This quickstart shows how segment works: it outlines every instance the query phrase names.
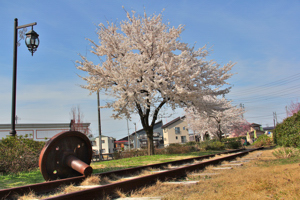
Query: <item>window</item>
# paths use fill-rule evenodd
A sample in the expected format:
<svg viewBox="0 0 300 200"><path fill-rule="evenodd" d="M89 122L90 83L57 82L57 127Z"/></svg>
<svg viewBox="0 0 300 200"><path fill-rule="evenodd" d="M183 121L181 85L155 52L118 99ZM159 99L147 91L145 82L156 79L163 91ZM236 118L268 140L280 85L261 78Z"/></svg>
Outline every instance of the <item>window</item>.
<svg viewBox="0 0 300 200"><path fill-rule="evenodd" d="M185 130L185 127L183 127L183 130Z"/></svg>
<svg viewBox="0 0 300 200"><path fill-rule="evenodd" d="M180 134L180 127L175 127L175 134Z"/></svg>
<svg viewBox="0 0 300 200"><path fill-rule="evenodd" d="M159 137L159 133L158 132L154 132L153 135L153 137Z"/></svg>
<svg viewBox="0 0 300 200"><path fill-rule="evenodd" d="M102 140L102 143L105 143L105 140Z"/></svg>
<svg viewBox="0 0 300 200"><path fill-rule="evenodd" d="M178 138L178 136L176 136L176 141Z"/></svg>
<svg viewBox="0 0 300 200"><path fill-rule="evenodd" d="M181 143L186 143L187 142L186 137L187 136L181 136Z"/></svg>

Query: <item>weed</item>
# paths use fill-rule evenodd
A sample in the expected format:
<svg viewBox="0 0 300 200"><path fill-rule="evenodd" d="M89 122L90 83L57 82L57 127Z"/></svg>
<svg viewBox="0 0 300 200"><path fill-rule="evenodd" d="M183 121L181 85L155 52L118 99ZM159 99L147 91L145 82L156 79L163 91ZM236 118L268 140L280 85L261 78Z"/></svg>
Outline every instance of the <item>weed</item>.
<svg viewBox="0 0 300 200"><path fill-rule="evenodd" d="M198 177L199 184L190 186L170 186L163 184L157 184L137 191L131 195L134 197L153 196L164 196L164 199L187 199L191 200L206 199L267 199L299 199L300 185L299 160L295 163L282 165L278 165L276 160L283 160L272 156L272 150L266 150L256 161L252 161L242 167L238 167L226 172L220 172L219 176L205 177ZM207 167L203 172L208 174L211 170L211 167ZM256 155L250 153L249 157ZM195 178L189 177L190 180Z"/></svg>
<svg viewBox="0 0 300 200"><path fill-rule="evenodd" d="M80 184L81 186L92 185L99 185L100 181L100 177L98 176L93 175L89 177L88 177Z"/></svg>
<svg viewBox="0 0 300 200"><path fill-rule="evenodd" d="M288 158L298 156L300 156L300 152L299 149L294 148L282 147L280 148L279 148L274 151L273 150L273 155L277 158Z"/></svg>

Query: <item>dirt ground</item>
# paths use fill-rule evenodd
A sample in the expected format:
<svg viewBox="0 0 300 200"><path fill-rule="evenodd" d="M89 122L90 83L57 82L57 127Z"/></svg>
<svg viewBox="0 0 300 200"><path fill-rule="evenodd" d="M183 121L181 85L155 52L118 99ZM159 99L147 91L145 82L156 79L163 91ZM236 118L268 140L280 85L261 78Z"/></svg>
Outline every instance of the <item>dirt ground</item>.
<svg viewBox="0 0 300 200"><path fill-rule="evenodd" d="M279 162L277 158L272 153L273 149L268 150L256 151L236 160L241 162L243 166L235 166L231 169L225 170L221 170L215 171L213 166L209 166L205 170L192 173L187 176L184 181L198 181L197 184L192 185L169 185L164 183L158 182L155 185L136 191L130 195L125 193L121 196L142 197L155 197L160 196L163 200L184 199L194 200L205 199L223 199L300 199L300 160L289 164L283 162ZM218 173L218 174L203 176L192 175L200 173ZM247 159L249 159L248 162L242 162ZM228 162L224 162L223 164L228 164Z"/></svg>

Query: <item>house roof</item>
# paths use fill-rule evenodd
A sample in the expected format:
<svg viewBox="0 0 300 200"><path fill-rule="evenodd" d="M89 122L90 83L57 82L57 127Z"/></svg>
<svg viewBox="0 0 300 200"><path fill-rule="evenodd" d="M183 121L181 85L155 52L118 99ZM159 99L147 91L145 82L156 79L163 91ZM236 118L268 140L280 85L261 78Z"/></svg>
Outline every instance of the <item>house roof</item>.
<svg viewBox="0 0 300 200"><path fill-rule="evenodd" d="M127 142L126 138L127 140L128 136L126 136L122 138L117 141L123 140L126 140ZM156 122L154 125L154 126L160 123L162 123L161 119L160 121ZM136 133L138 133L142 131L144 131L144 129L139 129L141 130L137 130ZM135 132L134 132L129 135L131 136L135 135Z"/></svg>
<svg viewBox="0 0 300 200"><path fill-rule="evenodd" d="M263 130L267 131L268 130L273 130L275 128L273 127L263 127Z"/></svg>
<svg viewBox="0 0 300 200"><path fill-rule="evenodd" d="M262 125L259 124L254 123L250 124L252 127L260 127Z"/></svg>
<svg viewBox="0 0 300 200"><path fill-rule="evenodd" d="M162 123L162 120L159 121L154 124L154 126L160 123ZM144 130L145 129L141 129L139 130L136 131L138 133ZM134 132L130 135L134 135L135 133L135 130Z"/></svg>
<svg viewBox="0 0 300 200"><path fill-rule="evenodd" d="M171 125L175 123L180 120L185 118L185 116L181 116L183 117L178 117L171 121L161 127L162 128L166 128Z"/></svg>
<svg viewBox="0 0 300 200"><path fill-rule="evenodd" d="M103 137L114 138L110 136L101 135L102 139ZM99 136L94 137L97 138L99 138Z"/></svg>
<svg viewBox="0 0 300 200"><path fill-rule="evenodd" d="M26 124L15 124L15 127L19 129L22 128L69 128L70 124L71 123L30 123ZM9 129L11 128L11 124L0 124L0 129ZM82 123L83 128L84 127L87 127L91 124L89 123Z"/></svg>
<svg viewBox="0 0 300 200"><path fill-rule="evenodd" d="M120 140L122 141L116 141L113 143L127 143L129 141L125 140Z"/></svg>

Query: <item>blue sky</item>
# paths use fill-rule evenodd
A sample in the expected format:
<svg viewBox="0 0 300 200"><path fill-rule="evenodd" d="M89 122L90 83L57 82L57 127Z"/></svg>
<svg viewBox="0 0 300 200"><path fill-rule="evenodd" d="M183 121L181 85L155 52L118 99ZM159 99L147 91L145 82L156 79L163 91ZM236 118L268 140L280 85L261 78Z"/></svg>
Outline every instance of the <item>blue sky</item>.
<svg viewBox="0 0 300 200"><path fill-rule="evenodd" d="M300 22L300 1L296 0L285 1L281 0L255 0L249 1L227 0L192 0L180 1L168 0L164 1L160 0L144 1L140 0L126 1L117 0L113 1L95 0L36 1L30 0L26 1L18 0L11 1L3 0L0 4L1 32L0 59L0 123L10 123L11 115L11 93L13 50L13 30L14 18L18 18L20 25L37 22L33 29L40 35L40 45L36 53L32 57L22 40L18 52L17 105L17 114L20 119L18 123L51 123L56 122L65 123L70 121L70 111L72 107L79 105L84 115L84 122L90 122L93 134L97 135L97 103L95 94L89 95L89 91L83 89L78 86L85 83L76 74L85 75L75 68L75 62L80 59L79 54L87 55L88 59L98 61L89 51L91 46L86 37L98 42L95 25L109 21L118 23L127 18L122 6L128 11L133 10L142 15L145 8L148 15L163 12L163 20L176 27L181 24L185 25L185 30L181 36L181 41L194 45L199 48L205 45L213 51L208 59L213 59L222 65L231 61L236 63L232 71L235 75L228 82L233 85L232 91L226 97L233 100L236 105L243 103L247 111L245 117L249 122L259 123L265 126L273 126L273 112L277 113L278 123L286 117L285 106L299 97L300 69ZM118 139L127 135L127 120L113 120L110 116L113 112L108 109L101 109L102 123L102 133ZM137 122L137 129L142 128L138 116L134 116L129 124L130 132L134 131L133 122ZM183 114L181 109L177 109L171 117L162 119L164 123ZM101 106L110 97L101 96Z"/></svg>

